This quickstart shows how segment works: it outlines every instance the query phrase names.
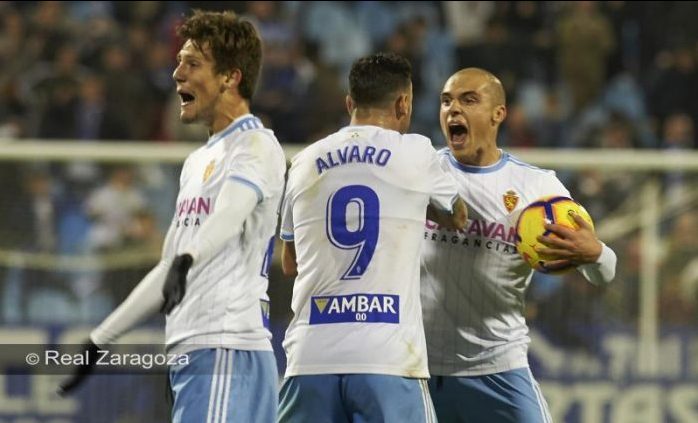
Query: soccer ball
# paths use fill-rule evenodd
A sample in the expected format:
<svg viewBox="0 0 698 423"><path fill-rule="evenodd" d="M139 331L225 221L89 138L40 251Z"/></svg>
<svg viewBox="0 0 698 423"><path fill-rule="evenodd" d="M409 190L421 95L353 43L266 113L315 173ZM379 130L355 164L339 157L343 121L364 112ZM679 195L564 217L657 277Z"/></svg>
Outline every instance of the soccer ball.
<svg viewBox="0 0 698 423"><path fill-rule="evenodd" d="M561 269L551 270L545 269L544 263L552 258L536 252L536 246L545 247L536 240L539 235L552 235L543 226L547 223L553 223L575 229L580 228L573 218L573 214L578 214L593 227L593 221L584 207L570 198L561 196L546 196L538 199L523 209L518 219L516 229L516 248L523 259L534 269L543 273L554 274L564 273L573 269L572 265Z"/></svg>

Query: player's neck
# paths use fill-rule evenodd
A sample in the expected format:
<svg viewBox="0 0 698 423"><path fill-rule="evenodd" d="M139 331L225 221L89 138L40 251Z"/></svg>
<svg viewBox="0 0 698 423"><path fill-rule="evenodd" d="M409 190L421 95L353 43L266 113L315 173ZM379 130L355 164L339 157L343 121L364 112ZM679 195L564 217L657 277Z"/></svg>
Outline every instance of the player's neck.
<svg viewBox="0 0 698 423"><path fill-rule="evenodd" d="M483 167L491 166L498 162L501 158L502 152L495 144L490 148L480 148L470 152L469 154L454 154L458 162L465 165Z"/></svg>
<svg viewBox="0 0 698 423"><path fill-rule="evenodd" d="M212 123L208 128L210 136L221 131L227 127L235 120L241 116L250 113L249 105L247 101L242 100L231 104L229 103L218 112L215 116Z"/></svg>
<svg viewBox="0 0 698 423"><path fill-rule="evenodd" d="M370 125L392 130L399 131L400 124L395 117L388 112L385 112L381 110L373 109L367 111L360 111L356 110L352 113L351 118L350 125L355 126L366 125Z"/></svg>
<svg viewBox="0 0 698 423"><path fill-rule="evenodd" d="M493 165L499 161L501 157L501 150L496 147L496 145L489 149L484 151L478 159L480 163L477 165L482 167L489 166Z"/></svg>

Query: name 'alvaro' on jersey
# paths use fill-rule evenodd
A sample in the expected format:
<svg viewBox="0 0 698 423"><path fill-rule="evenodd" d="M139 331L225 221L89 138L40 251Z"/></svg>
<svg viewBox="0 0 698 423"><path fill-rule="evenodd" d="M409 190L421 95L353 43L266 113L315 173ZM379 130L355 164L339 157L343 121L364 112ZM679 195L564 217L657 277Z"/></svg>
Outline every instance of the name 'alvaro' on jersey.
<svg viewBox="0 0 698 423"><path fill-rule="evenodd" d="M317 374L367 373L428 378L425 343L419 296L419 254L426 208L429 202L441 209L450 210L457 196L455 182L440 167L437 155L427 138L367 125L347 127L313 144L294 157L289 174L282 212L281 238L295 243L298 275L294 285L292 304L294 317L287 331L284 343L288 358L286 376Z"/></svg>

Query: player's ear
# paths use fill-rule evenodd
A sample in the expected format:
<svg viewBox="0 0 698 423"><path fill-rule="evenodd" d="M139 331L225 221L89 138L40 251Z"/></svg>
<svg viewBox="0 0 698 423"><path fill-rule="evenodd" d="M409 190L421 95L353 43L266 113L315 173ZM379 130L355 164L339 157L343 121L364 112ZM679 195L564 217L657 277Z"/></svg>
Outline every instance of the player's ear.
<svg viewBox="0 0 698 423"><path fill-rule="evenodd" d="M356 106L353 100L350 95L347 95L345 99L345 104L348 112L350 116L351 116Z"/></svg>
<svg viewBox="0 0 698 423"><path fill-rule="evenodd" d="M400 94L395 101L395 115L398 120L403 118L409 115L409 108L410 108L408 96L407 94Z"/></svg>
<svg viewBox="0 0 698 423"><path fill-rule="evenodd" d="M507 115L507 111L506 106L502 105L498 105L493 109L492 114L492 121L493 125L497 126L502 123L505 119Z"/></svg>
<svg viewBox="0 0 698 423"><path fill-rule="evenodd" d="M225 90L229 90L234 87L238 87L242 79L242 72L238 69L234 69L234 70L226 74L224 81Z"/></svg>

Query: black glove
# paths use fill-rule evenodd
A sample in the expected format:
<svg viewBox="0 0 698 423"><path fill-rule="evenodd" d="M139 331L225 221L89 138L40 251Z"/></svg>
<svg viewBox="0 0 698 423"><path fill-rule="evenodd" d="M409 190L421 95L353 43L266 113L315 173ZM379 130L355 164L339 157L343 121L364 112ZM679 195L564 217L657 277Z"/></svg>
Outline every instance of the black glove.
<svg viewBox="0 0 698 423"><path fill-rule="evenodd" d="M192 256L188 254L184 254L175 257L168 272L162 292L165 301L161 309L161 313L169 314L176 305L180 304L186 292L186 275L193 262Z"/></svg>
<svg viewBox="0 0 698 423"><path fill-rule="evenodd" d="M100 348L90 340L87 340L83 345L81 349L84 359L82 364L76 366L72 375L68 377L61 382L57 391L59 395L64 396L68 394L82 383L82 382L92 371L94 365L99 358L98 352Z"/></svg>

